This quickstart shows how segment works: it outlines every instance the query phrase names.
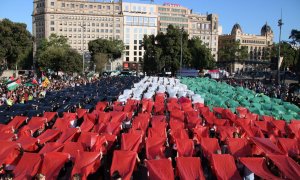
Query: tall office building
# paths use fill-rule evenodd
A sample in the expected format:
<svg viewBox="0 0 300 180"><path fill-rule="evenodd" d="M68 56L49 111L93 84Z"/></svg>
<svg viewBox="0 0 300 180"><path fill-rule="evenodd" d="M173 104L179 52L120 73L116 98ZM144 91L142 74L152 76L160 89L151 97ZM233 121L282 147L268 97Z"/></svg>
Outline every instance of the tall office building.
<svg viewBox="0 0 300 180"><path fill-rule="evenodd" d="M158 15L156 5L150 4L130 3L122 2L122 8L124 19L124 37L123 41L125 46L125 53L123 61L123 67L134 70L141 71L141 64L143 57L144 53L144 49L142 45L143 41L144 35L157 35L157 21Z"/></svg>

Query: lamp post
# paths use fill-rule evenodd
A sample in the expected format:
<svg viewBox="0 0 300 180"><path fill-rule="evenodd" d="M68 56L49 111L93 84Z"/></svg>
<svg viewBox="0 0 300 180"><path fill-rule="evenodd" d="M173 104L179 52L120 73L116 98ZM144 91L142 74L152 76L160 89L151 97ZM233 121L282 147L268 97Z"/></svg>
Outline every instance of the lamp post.
<svg viewBox="0 0 300 180"><path fill-rule="evenodd" d="M83 67L82 68L82 73L84 77L84 65L85 67L84 62L84 57L85 59L84 54L84 32L85 28L84 23L83 21L81 26L82 30L82 63Z"/></svg>
<svg viewBox="0 0 300 180"><path fill-rule="evenodd" d="M183 51L183 32L184 30L182 26L181 33L181 49L180 62L180 76L182 76L182 65Z"/></svg>
<svg viewBox="0 0 300 180"><path fill-rule="evenodd" d="M280 50L281 42L281 31L283 23L282 20L282 11L281 14L281 19L278 20L278 25L280 29L279 35L279 39L278 54L278 68L277 66L278 70L278 84L280 84L280 52L281 48Z"/></svg>

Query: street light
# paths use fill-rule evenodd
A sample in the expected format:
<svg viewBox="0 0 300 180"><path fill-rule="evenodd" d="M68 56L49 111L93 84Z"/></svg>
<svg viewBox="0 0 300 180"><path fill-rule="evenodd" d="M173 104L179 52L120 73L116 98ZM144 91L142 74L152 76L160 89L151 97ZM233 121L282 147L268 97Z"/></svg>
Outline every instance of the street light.
<svg viewBox="0 0 300 180"><path fill-rule="evenodd" d="M279 35L279 39L278 54L278 68L277 66L278 70L278 84L280 84L280 52L281 48L280 50L281 42L281 31L283 23L282 20L282 10L281 13L281 19L278 20L278 25L280 29Z"/></svg>
<svg viewBox="0 0 300 180"><path fill-rule="evenodd" d="M181 50L180 63L180 76L182 76L182 64L183 50L183 33L184 29L182 26L181 33Z"/></svg>
<svg viewBox="0 0 300 180"><path fill-rule="evenodd" d="M84 77L84 34L85 26L83 21L81 26L80 26L82 29L82 63L83 67L82 68L82 73Z"/></svg>

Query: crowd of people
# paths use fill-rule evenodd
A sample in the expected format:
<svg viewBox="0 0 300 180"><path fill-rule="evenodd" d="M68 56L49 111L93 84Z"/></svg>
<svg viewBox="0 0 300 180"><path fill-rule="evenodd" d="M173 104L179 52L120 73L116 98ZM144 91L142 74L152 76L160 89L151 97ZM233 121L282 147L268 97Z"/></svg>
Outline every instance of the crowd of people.
<svg viewBox="0 0 300 180"><path fill-rule="evenodd" d="M3 79L0 83L0 106L4 105L11 106L14 104L19 103L25 103L28 101L39 98L44 98L47 92L52 91L57 91L70 87L72 87L84 85L88 82L92 82L98 80L97 76L89 79L78 76L79 77L66 76L68 75L57 78L49 77L49 82L46 87L42 83L42 78L38 79L40 80L36 80L36 78L32 77L24 77L20 76L17 78L11 77L7 79ZM17 79L20 80L20 84L17 89L12 90L8 90L7 86L10 82L11 81L16 81ZM35 83L31 82L35 81Z"/></svg>
<svg viewBox="0 0 300 180"><path fill-rule="evenodd" d="M268 82L264 82L264 80L255 79L251 80L237 79L222 79L221 81L226 83L232 86L236 87L240 86L241 87L247 88L254 91L259 94L263 94L273 98L277 98L282 100L288 102L292 103L300 107L300 94L296 94L289 84L279 84L281 85L266 83Z"/></svg>

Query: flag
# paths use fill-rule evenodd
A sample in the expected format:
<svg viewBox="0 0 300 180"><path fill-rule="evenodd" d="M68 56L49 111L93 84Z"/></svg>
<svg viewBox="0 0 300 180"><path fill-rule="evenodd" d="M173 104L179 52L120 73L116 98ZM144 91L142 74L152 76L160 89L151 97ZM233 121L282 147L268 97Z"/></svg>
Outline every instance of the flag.
<svg viewBox="0 0 300 180"><path fill-rule="evenodd" d="M17 89L20 85L21 84L21 80L19 79L18 79L14 81L9 83L7 86L7 89L10 91Z"/></svg>
<svg viewBox="0 0 300 180"><path fill-rule="evenodd" d="M42 87L48 87L48 86L50 83L49 79L46 77L45 77L43 82L42 83Z"/></svg>
<svg viewBox="0 0 300 180"><path fill-rule="evenodd" d="M30 87L30 86L34 86L38 85L38 83L36 79L34 77L32 80L25 83L25 86Z"/></svg>

